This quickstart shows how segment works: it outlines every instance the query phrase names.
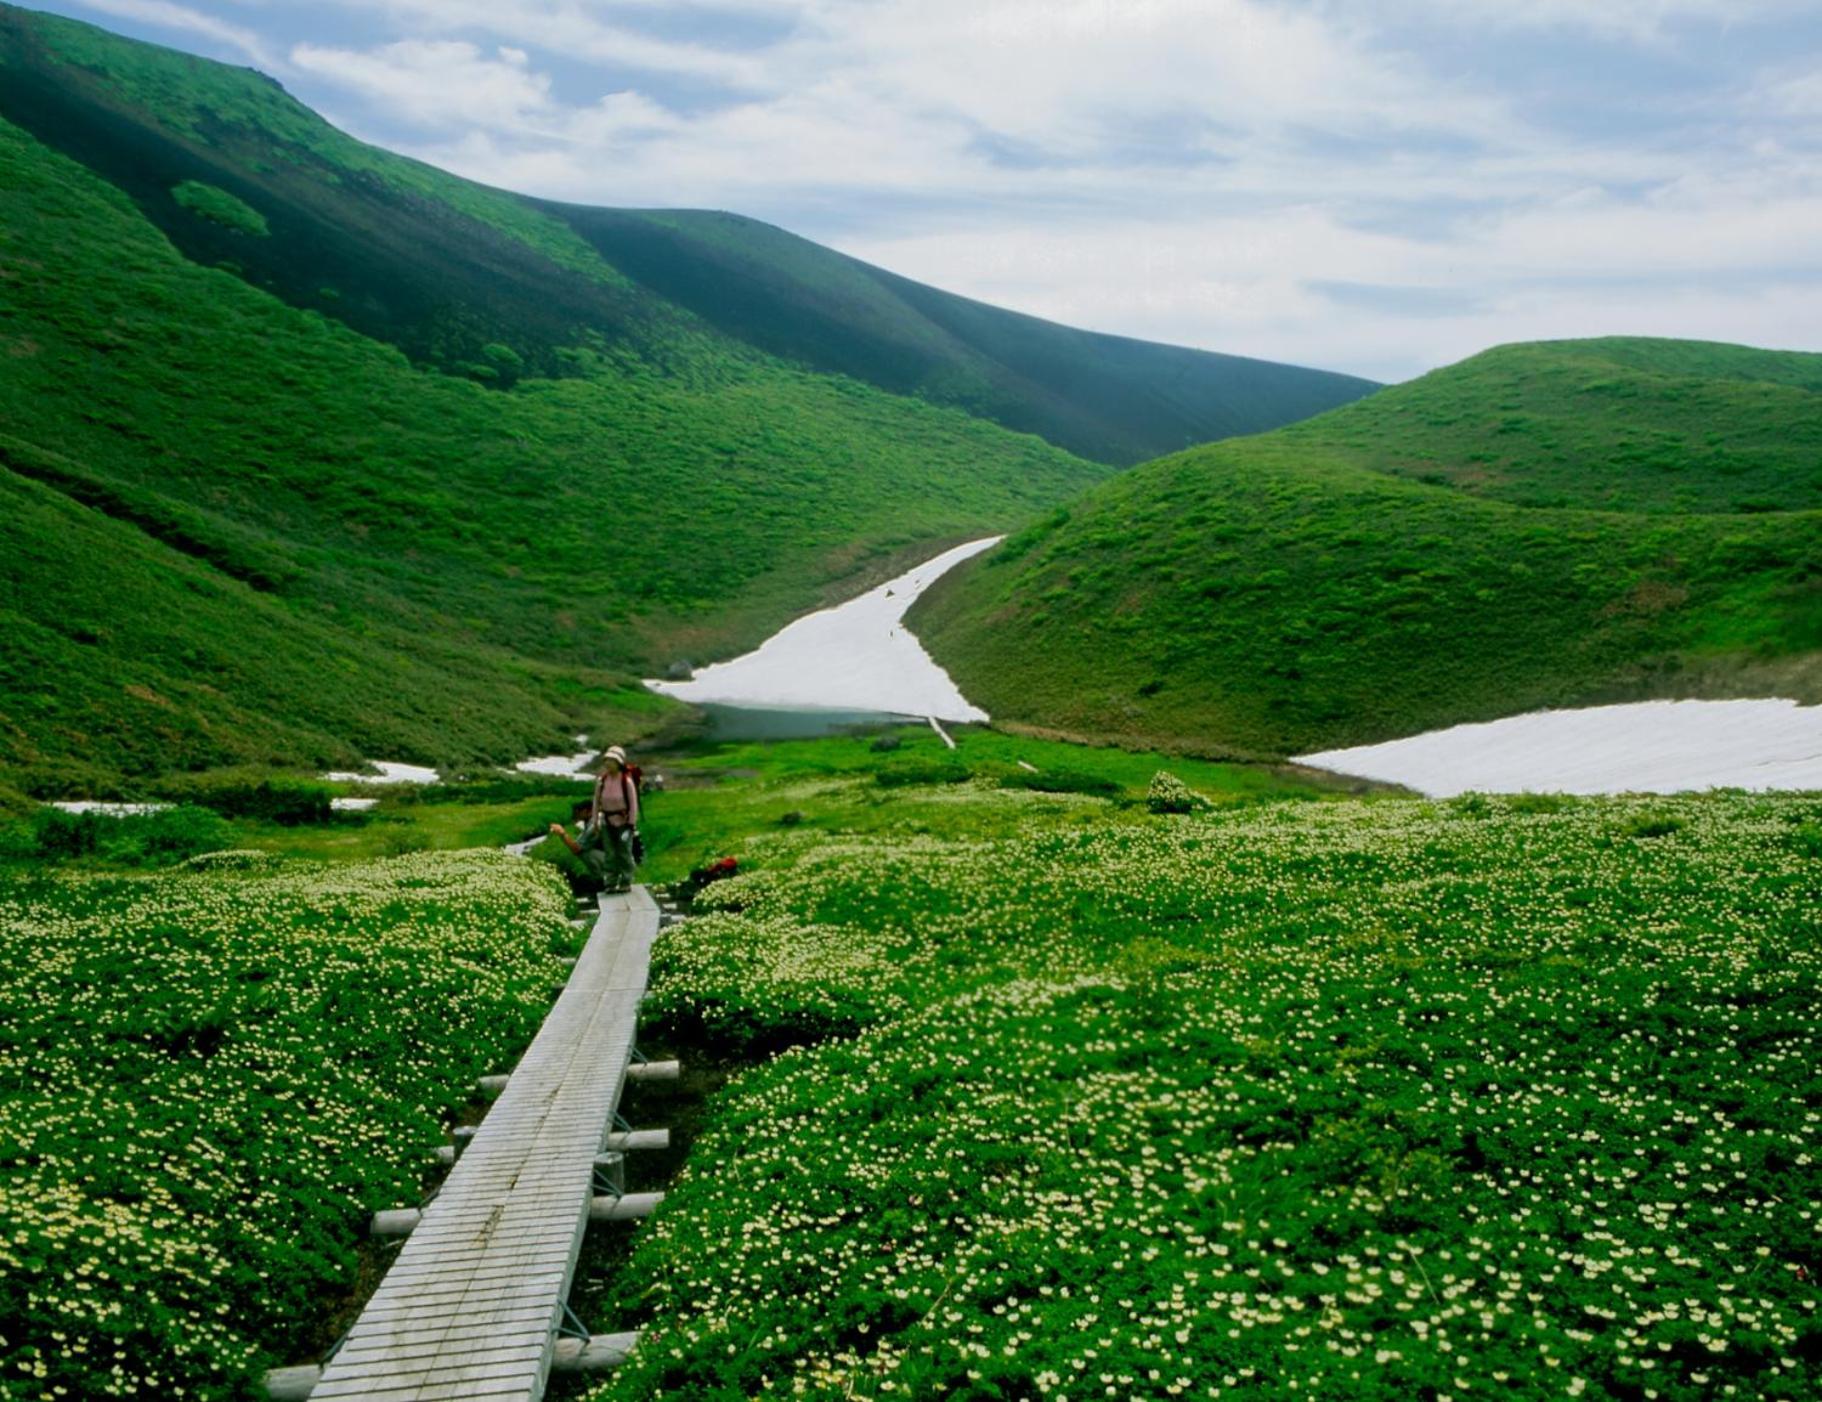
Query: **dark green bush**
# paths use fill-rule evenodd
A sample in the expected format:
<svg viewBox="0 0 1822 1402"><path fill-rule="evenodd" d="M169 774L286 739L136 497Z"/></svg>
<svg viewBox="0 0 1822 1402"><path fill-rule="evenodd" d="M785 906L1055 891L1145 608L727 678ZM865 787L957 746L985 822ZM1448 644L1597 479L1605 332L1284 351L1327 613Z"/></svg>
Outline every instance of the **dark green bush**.
<svg viewBox="0 0 1822 1402"><path fill-rule="evenodd" d="M905 787L909 786L959 783L967 781L971 776L971 771L957 759L922 759L908 758L884 764L876 773L876 782L885 787Z"/></svg>
<svg viewBox="0 0 1822 1402"><path fill-rule="evenodd" d="M579 781L558 776L528 774L413 786L402 791L396 801L408 804L419 803L445 804L452 803L493 804L520 802L527 799L557 796L588 800L589 788Z"/></svg>
<svg viewBox="0 0 1822 1402"><path fill-rule="evenodd" d="M1814 859L1822 859L1822 822L1805 822L1796 826L1788 840L1793 849L1802 855Z"/></svg>
<svg viewBox="0 0 1822 1402"><path fill-rule="evenodd" d="M57 863L90 859L116 866L160 866L173 864L203 852L232 845L232 829L219 813L199 806L181 806L150 813L121 816L92 813L72 813L56 808L42 808L28 824L14 825L0 840L0 854L18 859Z"/></svg>
<svg viewBox="0 0 1822 1402"><path fill-rule="evenodd" d="M1022 789L1051 793L1077 793L1100 796L1112 796L1121 792L1121 786L1112 779L1079 771L1054 769L1035 772L1021 770L1002 776L999 782L1002 788Z"/></svg>
<svg viewBox="0 0 1822 1402"><path fill-rule="evenodd" d="M222 770L175 776L159 784L160 795L177 803L207 808L229 817L248 818L290 826L321 823L331 820L333 790L325 785L297 777L242 770Z"/></svg>

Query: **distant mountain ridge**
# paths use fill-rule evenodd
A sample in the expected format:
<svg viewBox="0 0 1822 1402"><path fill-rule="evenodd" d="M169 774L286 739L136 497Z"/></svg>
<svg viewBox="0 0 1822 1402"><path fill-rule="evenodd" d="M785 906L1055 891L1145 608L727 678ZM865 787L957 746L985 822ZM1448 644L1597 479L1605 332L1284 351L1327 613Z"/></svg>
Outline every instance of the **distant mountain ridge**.
<svg viewBox="0 0 1822 1402"><path fill-rule="evenodd" d="M950 294L836 253L770 225L725 212L621 210L546 204L615 266L734 337L817 368L853 375L894 392L920 394L1048 439L1091 459L1125 465L1198 443L1272 429L1362 397L1379 386L1358 377L1078 330Z"/></svg>
<svg viewBox="0 0 1822 1402"><path fill-rule="evenodd" d="M967 695L1004 722L1224 753L1281 756L1385 739L1534 709L1661 697L1787 696L1822 702L1822 356L1680 341L1613 339L1504 346L1296 426L1159 459L1101 484L939 584L911 613L910 624Z"/></svg>
<svg viewBox="0 0 1822 1402"><path fill-rule="evenodd" d="M1363 396L1377 386L1355 377L1081 331L958 297L872 267L755 220L708 212L598 209L539 201L483 187L352 141L261 75L122 40L91 28L0 5L0 115L114 183L194 262L227 265L254 285L403 349L415 362L496 379L573 373L566 351L585 333L651 355L681 331L678 314L771 356L956 407L1102 462L1124 465L1210 439L1271 429ZM255 238L172 197L185 181L205 183L258 212L266 228Z"/></svg>

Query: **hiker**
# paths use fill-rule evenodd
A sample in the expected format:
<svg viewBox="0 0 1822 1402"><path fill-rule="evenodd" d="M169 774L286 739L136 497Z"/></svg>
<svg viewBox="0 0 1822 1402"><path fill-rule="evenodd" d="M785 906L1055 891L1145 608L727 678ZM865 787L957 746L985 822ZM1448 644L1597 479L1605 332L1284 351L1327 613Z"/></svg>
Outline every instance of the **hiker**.
<svg viewBox="0 0 1822 1402"><path fill-rule="evenodd" d="M561 823L552 823L549 830L583 861L608 894L630 890L639 855L639 795L635 768L629 764L624 749L614 745L605 752L580 842L573 840Z"/></svg>

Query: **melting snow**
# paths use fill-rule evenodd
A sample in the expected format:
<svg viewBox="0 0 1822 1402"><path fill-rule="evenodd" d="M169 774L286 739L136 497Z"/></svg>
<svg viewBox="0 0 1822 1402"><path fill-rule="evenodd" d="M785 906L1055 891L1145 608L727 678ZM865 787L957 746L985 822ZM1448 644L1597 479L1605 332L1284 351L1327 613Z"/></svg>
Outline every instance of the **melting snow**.
<svg viewBox="0 0 1822 1402"><path fill-rule="evenodd" d="M436 769L396 762L372 761L371 766L380 772L376 774L348 772L328 772L319 776L325 781L369 784L433 784L439 779Z"/></svg>
<svg viewBox="0 0 1822 1402"><path fill-rule="evenodd" d="M1395 741L1301 756L1296 762L1351 775L1401 784L1436 798L1474 790L1490 792L1549 791L1577 794L1685 791L1724 787L1764 790L1822 789L1822 707L1803 707L1788 699L1719 701L1664 701L1526 714L1489 723L1464 725Z"/></svg>
<svg viewBox="0 0 1822 1402"><path fill-rule="evenodd" d="M652 689L683 701L781 709L828 709L885 712L961 722L987 720L987 714L967 701L901 621L919 595L950 568L996 544L997 537L956 547L842 605L796 619L750 654L701 669L688 682L647 682Z"/></svg>

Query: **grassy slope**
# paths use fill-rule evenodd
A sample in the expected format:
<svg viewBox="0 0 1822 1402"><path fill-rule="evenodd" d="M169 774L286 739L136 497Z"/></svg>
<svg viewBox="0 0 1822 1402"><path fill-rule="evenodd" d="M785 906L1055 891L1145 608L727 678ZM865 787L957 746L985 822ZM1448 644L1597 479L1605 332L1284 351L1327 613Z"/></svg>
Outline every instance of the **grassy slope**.
<svg viewBox="0 0 1822 1402"><path fill-rule="evenodd" d="M0 11L0 107L15 111L46 64L87 102L88 146L62 131L71 149L143 158L139 188L121 188L0 119L0 460L9 492L33 503L10 524L4 599L23 646L0 704L0 769L38 789L153 767L264 758L306 763L352 746L434 761L522 754L526 737L624 725L605 675L747 645L794 613L935 544L1018 523L1102 474L1103 469L964 414L786 365L736 344L629 285L563 226L522 203L349 142L257 76L9 10ZM600 301L573 311L570 341L543 376L531 347L487 389L462 368L511 326L499 308L429 297L415 322L380 294L416 295L399 246L418 238L467 247L513 292L508 311L549 304L538 281L599 288ZM373 287L323 285L327 303L364 309L344 322L260 285L253 254L282 241L373 249ZM144 187L143 169L177 189L185 176L232 198L179 201ZM326 264L278 260L269 266L324 277ZM200 266L212 251L241 253L239 267ZM173 704L148 717L140 686ZM68 543L80 535L96 548L74 560Z"/></svg>
<svg viewBox="0 0 1822 1402"><path fill-rule="evenodd" d="M1211 438L1272 427L1360 397L1372 384L1352 377L1081 332L969 301L895 277L755 221L697 212L639 212L552 205L483 188L350 140L257 75L118 40L105 32L0 7L0 113L108 177L193 260L232 263L245 277L295 305L319 309L424 361L465 373L500 368L485 353L490 344L511 349L506 374L569 372L564 352L582 323L614 342L675 358L680 327L711 324L734 342L816 368L966 409L1101 461L1128 463Z"/></svg>
<svg viewBox="0 0 1822 1402"><path fill-rule="evenodd" d="M898 392L920 394L1046 438L1095 460L1128 464L1197 443L1275 427L1359 398L1375 386L1355 377L1087 332L1003 310L912 282L756 221L721 212L615 210L547 205L618 267L736 337L791 359L853 375Z"/></svg>
<svg viewBox="0 0 1822 1402"><path fill-rule="evenodd" d="M1298 427L1158 460L1107 484L940 584L912 615L921 637L970 695L1001 719L1270 755L1361 742L1537 707L1636 697L1777 692L1822 700L1822 396L1822 358L1654 341L1506 347Z"/></svg>

